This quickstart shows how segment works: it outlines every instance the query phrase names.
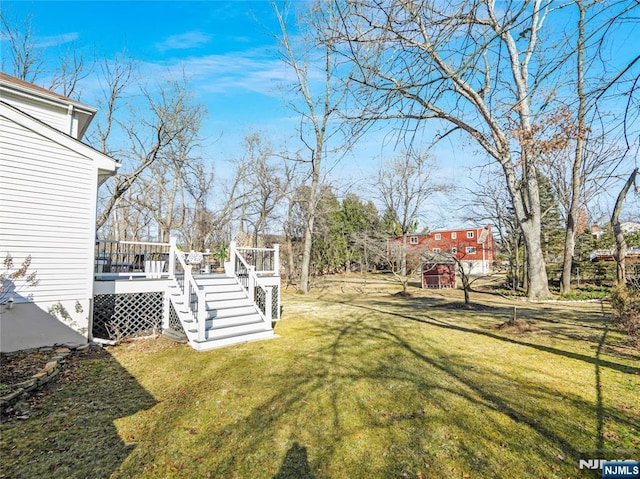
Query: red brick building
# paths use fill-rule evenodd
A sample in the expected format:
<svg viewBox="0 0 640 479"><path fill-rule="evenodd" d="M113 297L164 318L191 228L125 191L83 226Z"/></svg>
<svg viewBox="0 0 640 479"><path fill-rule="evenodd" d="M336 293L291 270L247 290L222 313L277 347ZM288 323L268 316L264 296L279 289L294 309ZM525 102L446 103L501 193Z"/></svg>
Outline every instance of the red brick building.
<svg viewBox="0 0 640 479"><path fill-rule="evenodd" d="M427 234L410 235L407 239L407 245L426 252L449 254L455 254L456 259L469 268L472 274L485 274L491 271L491 267L496 255L496 243L491 230L491 224L484 227L432 231ZM402 242L402 237L397 237L395 241Z"/></svg>

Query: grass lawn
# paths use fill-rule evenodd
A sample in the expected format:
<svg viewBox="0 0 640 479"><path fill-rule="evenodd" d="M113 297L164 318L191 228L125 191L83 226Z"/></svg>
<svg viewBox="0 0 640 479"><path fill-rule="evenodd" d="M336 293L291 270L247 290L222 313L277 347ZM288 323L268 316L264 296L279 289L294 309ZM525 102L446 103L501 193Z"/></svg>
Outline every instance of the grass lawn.
<svg viewBox="0 0 640 479"><path fill-rule="evenodd" d="M461 308L462 292L411 289L415 296L407 298L391 294L399 289L380 276L355 276L327 278L307 296L283 292L284 316L275 329L280 338L201 353L163 340L129 343L109 349L102 356L80 359L34 406L30 419L6 421L0 428L1 477L174 478L557 478L600 477L595 473L578 469L578 459L606 456L640 460L640 352L624 346L624 338L606 323L608 312L600 303L519 303L487 293L472 293L473 310ZM494 328L513 316L515 304L517 317L532 322L536 330L519 334Z"/></svg>

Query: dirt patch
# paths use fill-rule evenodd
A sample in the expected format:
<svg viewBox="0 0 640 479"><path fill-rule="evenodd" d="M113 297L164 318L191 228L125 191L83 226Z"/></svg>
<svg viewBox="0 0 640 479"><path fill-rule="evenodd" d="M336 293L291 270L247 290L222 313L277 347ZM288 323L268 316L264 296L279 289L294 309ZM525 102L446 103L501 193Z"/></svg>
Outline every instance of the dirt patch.
<svg viewBox="0 0 640 479"><path fill-rule="evenodd" d="M535 327L530 323L524 320L520 319L513 319L503 323L496 326L495 325L495 329L506 332L511 333L519 333L532 332L539 331L539 328Z"/></svg>
<svg viewBox="0 0 640 479"><path fill-rule="evenodd" d="M481 304L473 302L467 303L456 301L455 302L443 303L438 305L437 307L443 309L463 310L476 311L492 311L497 309L496 307L489 305Z"/></svg>
<svg viewBox="0 0 640 479"><path fill-rule="evenodd" d="M34 352L24 351L20 351L15 353L5 354L0 355L0 385L10 385L18 383L26 379L39 372L46 364L49 361L50 353L39 351Z"/></svg>
<svg viewBox="0 0 640 479"><path fill-rule="evenodd" d="M93 347L80 352L71 353L59 362L60 366L48 378L40 379L32 386L25 388L24 384L29 381L33 382L33 375L42 371L42 367L51 361L52 352L47 349L34 351L22 351L2 356L1 378L2 393L11 393L13 389L18 392L24 391L15 398L5 403L0 412L3 421L21 420L28 419L42 404L48 400L62 384L79 380L77 370L82 361L105 358L109 355L102 347Z"/></svg>
<svg viewBox="0 0 640 479"><path fill-rule="evenodd" d="M399 292L393 294L392 296L397 297L408 298L413 296L411 293L403 291L399 291Z"/></svg>

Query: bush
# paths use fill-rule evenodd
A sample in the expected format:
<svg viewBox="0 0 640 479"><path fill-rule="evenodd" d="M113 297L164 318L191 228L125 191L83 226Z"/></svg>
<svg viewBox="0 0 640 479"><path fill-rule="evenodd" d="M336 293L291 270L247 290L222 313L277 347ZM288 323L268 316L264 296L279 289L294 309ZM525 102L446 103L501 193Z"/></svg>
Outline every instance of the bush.
<svg viewBox="0 0 640 479"><path fill-rule="evenodd" d="M623 287L619 286L613 289L611 297L611 303L616 319L617 324L629 335L631 340L635 345L640 346L640 291L632 287Z"/></svg>

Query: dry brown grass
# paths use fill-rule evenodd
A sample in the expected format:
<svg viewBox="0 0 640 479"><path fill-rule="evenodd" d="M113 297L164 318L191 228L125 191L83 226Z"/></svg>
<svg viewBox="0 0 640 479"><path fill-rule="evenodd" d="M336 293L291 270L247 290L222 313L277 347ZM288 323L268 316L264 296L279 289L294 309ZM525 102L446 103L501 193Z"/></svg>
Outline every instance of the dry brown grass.
<svg viewBox="0 0 640 479"><path fill-rule="evenodd" d="M600 304L516 303L518 318L534 325L538 330L514 333L494 329L513 317L514 302L488 293L472 293L473 310L462 309L462 291L413 289L409 298L395 296L399 288L380 275L368 276L353 275L323 278L306 297L290 291L283 293L284 316L275 329L281 338L203 353L161 342L114 347L102 362L87 361L77 372L80 379L57 389L47 403L29 421L3 424L1 444L4 477L221 478L394 478L403 477L536 478L598 477L578 469L578 457L598 454L594 449L606 449L640 459L640 410L636 399L640 384L639 352L625 346L624 338L607 323L608 313ZM74 424L67 434L64 424Z"/></svg>

